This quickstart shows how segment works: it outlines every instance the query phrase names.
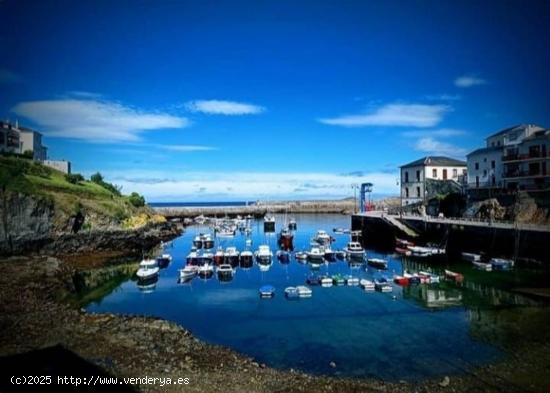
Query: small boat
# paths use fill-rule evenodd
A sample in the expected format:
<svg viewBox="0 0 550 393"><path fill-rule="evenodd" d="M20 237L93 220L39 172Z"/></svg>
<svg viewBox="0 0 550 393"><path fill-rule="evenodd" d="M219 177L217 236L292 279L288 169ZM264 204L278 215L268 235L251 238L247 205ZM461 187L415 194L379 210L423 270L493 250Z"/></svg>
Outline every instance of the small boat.
<svg viewBox="0 0 550 393"><path fill-rule="evenodd" d="M187 281L193 278L197 275L198 271L198 266L192 265L187 265L182 269L180 269L180 280L183 281Z"/></svg>
<svg viewBox="0 0 550 393"><path fill-rule="evenodd" d="M355 277L351 276L346 276L345 280L347 286L355 286L359 285L360 281L359 278Z"/></svg>
<svg viewBox="0 0 550 393"><path fill-rule="evenodd" d="M233 267L229 264L221 264L216 270L218 277L221 281L230 281L233 277L234 273Z"/></svg>
<svg viewBox="0 0 550 393"><path fill-rule="evenodd" d="M493 267L491 263L487 263L476 261L471 261L474 268L484 271L492 271L493 269Z"/></svg>
<svg viewBox="0 0 550 393"><path fill-rule="evenodd" d="M343 234L345 233L345 229L343 228L333 228L333 232L337 234Z"/></svg>
<svg viewBox="0 0 550 393"><path fill-rule="evenodd" d="M271 215L266 215L264 218L264 232L275 232L275 217Z"/></svg>
<svg viewBox="0 0 550 393"><path fill-rule="evenodd" d="M290 231L288 228L284 228L280 231L278 239L278 243L281 247L285 249L289 249L292 248L293 241L294 235L291 230Z"/></svg>
<svg viewBox="0 0 550 393"><path fill-rule="evenodd" d="M399 247L395 247L395 252L402 255L407 256L409 256L413 253L408 249Z"/></svg>
<svg viewBox="0 0 550 393"><path fill-rule="evenodd" d="M308 255L307 252L302 251L298 251L297 253L296 251L294 255L297 260L306 260L308 259Z"/></svg>
<svg viewBox="0 0 550 393"><path fill-rule="evenodd" d="M331 249L330 245L326 245L326 246L321 247L321 251L323 251L324 255L324 259L328 261L334 261L336 260L336 256L335 252Z"/></svg>
<svg viewBox="0 0 550 393"><path fill-rule="evenodd" d="M440 278L439 276L429 272L421 271L418 273L421 278L425 278L425 282L424 283L432 284L433 283L438 283L440 282Z"/></svg>
<svg viewBox="0 0 550 393"><path fill-rule="evenodd" d="M406 249L410 246L415 246L415 243L412 242L404 239L396 238L395 242L396 246L397 247Z"/></svg>
<svg viewBox="0 0 550 393"><path fill-rule="evenodd" d="M320 278L320 285L324 287L332 287L333 283L332 277L324 276Z"/></svg>
<svg viewBox="0 0 550 393"><path fill-rule="evenodd" d="M246 239L245 242L245 246L247 247L251 247L252 245L252 239L248 238L250 239Z"/></svg>
<svg viewBox="0 0 550 393"><path fill-rule="evenodd" d="M295 219L294 218L290 218L288 225L288 229L291 230L296 230L297 228L297 223Z"/></svg>
<svg viewBox="0 0 550 393"><path fill-rule="evenodd" d="M509 259L497 258L492 258L490 261L491 266L493 271L500 271L509 270L513 267L514 263L514 261Z"/></svg>
<svg viewBox="0 0 550 393"><path fill-rule="evenodd" d="M342 275L338 274L334 275L333 274L332 278L334 285L339 286L341 286L345 284L345 279Z"/></svg>
<svg viewBox="0 0 550 393"><path fill-rule="evenodd" d="M296 289L300 298L309 297L313 296L312 295L312 290L309 288L305 286L297 286Z"/></svg>
<svg viewBox="0 0 550 393"><path fill-rule="evenodd" d="M220 238L231 238L235 236L236 231L234 228L224 227L220 227L216 232L216 236Z"/></svg>
<svg viewBox="0 0 550 393"><path fill-rule="evenodd" d="M158 277L159 271L160 270L157 265L157 261L153 259L147 260L142 260L136 273L138 281L145 281L152 280Z"/></svg>
<svg viewBox="0 0 550 393"><path fill-rule="evenodd" d="M273 255L273 254L268 245L260 245L258 249L255 253L256 260L260 263L267 263L271 262Z"/></svg>
<svg viewBox="0 0 550 393"><path fill-rule="evenodd" d="M408 284L415 285L417 285L421 283L421 279L417 274L413 274L406 272L403 275L404 278L408 280Z"/></svg>
<svg viewBox="0 0 550 393"><path fill-rule="evenodd" d="M375 289L375 285L373 281L365 279L361 279L360 282L360 286L366 291L374 291Z"/></svg>
<svg viewBox="0 0 550 393"><path fill-rule="evenodd" d="M214 272L214 267L211 265L207 263L198 267L198 273L199 277L204 278L208 278L212 276Z"/></svg>
<svg viewBox="0 0 550 393"><path fill-rule="evenodd" d="M266 272L269 271L273 263L272 260L269 260L269 262L264 262L266 261L260 262L258 262L258 266L260 271L262 272Z"/></svg>
<svg viewBox="0 0 550 393"><path fill-rule="evenodd" d="M286 298L291 299L296 299L300 298L299 293L296 287L286 287L284 293L285 291L285 294Z"/></svg>
<svg viewBox="0 0 550 393"><path fill-rule="evenodd" d="M480 262L481 258L481 255L479 254L463 252L461 253L463 261L472 262Z"/></svg>
<svg viewBox="0 0 550 393"><path fill-rule="evenodd" d="M202 234L201 236L202 244L204 249L212 249L214 246L214 241L211 234Z"/></svg>
<svg viewBox="0 0 550 393"><path fill-rule="evenodd" d="M260 286L259 292L260 298L272 298L275 294L275 287L271 285L265 285L261 287Z"/></svg>
<svg viewBox="0 0 550 393"><path fill-rule="evenodd" d="M353 241L348 243L344 250L346 252L346 256L349 258L354 259L363 259L365 255L365 252L363 248L359 242L355 242Z"/></svg>
<svg viewBox="0 0 550 393"><path fill-rule="evenodd" d="M432 255L432 251L429 247L413 246L409 246L408 249L411 253L411 256L416 257L422 258L429 257Z"/></svg>
<svg viewBox="0 0 550 393"><path fill-rule="evenodd" d="M287 251L283 250L279 250L276 254L278 260L282 263L288 263L290 260L290 253Z"/></svg>
<svg viewBox="0 0 550 393"><path fill-rule="evenodd" d="M317 243L321 245L323 245L330 244L332 240L331 236L325 231L323 230L318 230L312 240Z"/></svg>
<svg viewBox="0 0 550 393"><path fill-rule="evenodd" d="M224 254L224 263L227 264L232 265L230 266L234 267L238 266L240 254L236 247L227 247Z"/></svg>
<svg viewBox="0 0 550 393"><path fill-rule="evenodd" d="M220 245L216 251L213 258L214 262L216 265L220 265L224 263L225 255L225 253L222 247Z"/></svg>
<svg viewBox="0 0 550 393"><path fill-rule="evenodd" d="M321 284L321 280L319 276L313 275L311 275L307 277L306 282L309 285L316 286L314 285L319 285Z"/></svg>
<svg viewBox="0 0 550 393"><path fill-rule="evenodd" d="M375 267L379 269L382 269L386 270L388 262L386 260L378 258L370 258L366 260L369 266Z"/></svg>
<svg viewBox="0 0 550 393"><path fill-rule="evenodd" d="M403 286L405 286L409 284L409 278L404 276L395 275L393 279L396 284Z"/></svg>
<svg viewBox="0 0 550 393"><path fill-rule="evenodd" d="M324 252L322 252L320 247L315 247L315 246L311 248L307 253L308 260L313 261L323 261L324 259Z"/></svg>
<svg viewBox="0 0 550 393"><path fill-rule="evenodd" d="M195 250L192 249L186 258L186 264L189 265L195 265L199 263L200 259L200 257L198 252L195 248Z"/></svg>
<svg viewBox="0 0 550 393"><path fill-rule="evenodd" d="M445 278L451 281L453 281L457 283L462 283L464 279L464 277L462 274L455 272L453 272L449 270L445 270Z"/></svg>
<svg viewBox="0 0 550 393"><path fill-rule="evenodd" d="M198 236L195 236L192 243L195 248L197 249L201 249L203 247L202 238L200 235L196 235Z"/></svg>
<svg viewBox="0 0 550 393"><path fill-rule="evenodd" d="M168 266L172 260L172 256L169 254L162 254L156 258L157 263L160 268L164 268Z"/></svg>
<svg viewBox="0 0 550 393"><path fill-rule="evenodd" d="M346 255L346 252L342 250L337 250L336 252L335 250L335 255L337 259L341 260L345 259Z"/></svg>
<svg viewBox="0 0 550 393"><path fill-rule="evenodd" d="M199 262L203 264L207 263L208 264L212 264L214 260L214 254L210 252L205 252L203 251L199 256Z"/></svg>
<svg viewBox="0 0 550 393"><path fill-rule="evenodd" d="M374 285L376 290L382 292L392 292L393 288L392 287L385 278L377 278L379 279L375 279Z"/></svg>
<svg viewBox="0 0 550 393"><path fill-rule="evenodd" d="M253 253L249 250L244 250L242 253L241 251L239 265L242 268L248 268L252 267L254 258Z"/></svg>

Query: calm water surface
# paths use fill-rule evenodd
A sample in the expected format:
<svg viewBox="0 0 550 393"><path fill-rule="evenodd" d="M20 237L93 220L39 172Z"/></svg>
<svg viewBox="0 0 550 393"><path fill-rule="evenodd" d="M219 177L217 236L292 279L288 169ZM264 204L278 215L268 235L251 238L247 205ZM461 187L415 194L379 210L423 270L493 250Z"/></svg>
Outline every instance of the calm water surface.
<svg viewBox="0 0 550 393"><path fill-rule="evenodd" d="M256 264L248 270L238 269L232 282L219 282L215 276L209 280L195 279L186 285L178 283L179 269L183 267L195 233L209 231L205 226L192 226L166 249L174 258L170 266L162 270L154 291L143 293L134 280L129 279L105 295L90 302L86 308L91 312L112 312L151 315L177 322L205 341L230 347L273 367L298 369L313 373L359 377L372 377L390 380L414 380L454 373L461 373L469 367L499 359L503 354L499 330L493 313L505 307L516 309L539 307L534 301L506 291L509 281L522 280L513 273L491 273L472 271L470 267L461 263L452 265L455 270L465 272L466 278L463 288L445 283L404 288L394 285L392 293L365 292L358 287L313 287L313 298L294 301L285 300L283 291L286 286L303 285L312 268L292 259L289 264L281 264L275 257L269 271L261 272ZM389 269L385 273L371 268L351 268L344 260L325 264L316 272L332 274L340 273L369 278L382 274L390 278L404 269L442 271L443 265L420 265L416 262L368 250L369 257L383 257L389 259ZM315 230L324 229L331 233L333 227L350 227L350 217L335 215L297 215L298 227L294 241L295 249L306 249ZM276 235L266 236L263 232L262 221L258 221L253 228L253 249L267 242L274 252L277 248ZM271 299L259 299L258 288L266 283L276 287L276 296ZM245 236L238 235L233 239L221 239L222 246L234 245L244 250ZM333 235L337 239L332 248L341 249L348 241L347 235ZM283 217L277 217L278 231ZM336 362L336 368L330 367L329 362Z"/></svg>

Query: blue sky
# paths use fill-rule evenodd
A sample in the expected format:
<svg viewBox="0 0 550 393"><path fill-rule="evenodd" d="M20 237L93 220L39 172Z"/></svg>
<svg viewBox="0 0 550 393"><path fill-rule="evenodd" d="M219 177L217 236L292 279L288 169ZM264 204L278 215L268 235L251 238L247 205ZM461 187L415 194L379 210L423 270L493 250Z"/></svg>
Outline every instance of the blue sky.
<svg viewBox="0 0 550 393"><path fill-rule="evenodd" d="M432 153L464 158L465 153L483 144L486 135L513 124L532 123L550 127L550 1L197 1L26 1L0 0L0 49L0 116L41 130L51 158L72 160L74 170L88 175L98 170L127 191L143 192L151 201L181 200L296 199L344 197L352 194L350 184L371 181L377 194L397 194L398 165Z"/></svg>

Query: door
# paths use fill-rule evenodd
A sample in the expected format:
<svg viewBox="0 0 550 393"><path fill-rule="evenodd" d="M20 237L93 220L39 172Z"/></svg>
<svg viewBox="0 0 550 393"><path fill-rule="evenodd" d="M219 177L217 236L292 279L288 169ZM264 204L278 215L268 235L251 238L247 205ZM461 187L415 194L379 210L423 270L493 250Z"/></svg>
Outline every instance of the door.
<svg viewBox="0 0 550 393"><path fill-rule="evenodd" d="M443 180L447 180L447 169L443 169Z"/></svg>

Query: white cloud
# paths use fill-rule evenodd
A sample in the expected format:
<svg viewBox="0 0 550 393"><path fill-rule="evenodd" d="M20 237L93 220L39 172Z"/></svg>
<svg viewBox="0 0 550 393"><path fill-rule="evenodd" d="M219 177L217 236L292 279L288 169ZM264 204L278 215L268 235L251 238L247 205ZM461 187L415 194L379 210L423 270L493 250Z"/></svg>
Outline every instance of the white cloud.
<svg viewBox="0 0 550 393"><path fill-rule="evenodd" d="M138 141L143 132L162 129L183 128L189 126L189 121L185 118L157 112L145 112L113 102L90 99L58 99L51 100L23 102L16 105L12 110L16 114L31 120L43 129L45 134L56 137L62 137L86 140L94 142Z"/></svg>
<svg viewBox="0 0 550 393"><path fill-rule="evenodd" d="M464 75L455 79L454 82L455 86L463 88L466 88L478 85L482 85L487 83L487 81L481 78L471 75Z"/></svg>
<svg viewBox="0 0 550 393"><path fill-rule="evenodd" d="M258 114L265 111L264 107L247 103L238 102L221 100L194 100L185 104L185 107L192 112L199 112L207 114L226 115L241 115Z"/></svg>
<svg viewBox="0 0 550 393"><path fill-rule="evenodd" d="M217 148L216 147L201 145L156 145L156 147L162 149L170 151L181 152L187 152L206 151L217 150Z"/></svg>
<svg viewBox="0 0 550 393"><path fill-rule="evenodd" d="M229 199L314 199L341 198L353 196L352 183L374 182L374 192L378 194L395 194L399 192L396 185L397 169L394 174L378 172L364 173L357 173L357 176L347 176L331 173L306 172L298 173L264 172L187 172L183 175L179 175L180 171L172 171L170 179L166 179L166 172L154 171L149 172L126 170L120 172L106 171L101 171L108 180L122 186L125 193L129 193L135 191L145 195L148 200L156 201L193 200L198 198L198 192L203 200L220 198Z"/></svg>
<svg viewBox="0 0 550 393"><path fill-rule="evenodd" d="M420 151L426 153L437 155L443 155L455 157L462 157L466 154L466 150L455 145L437 140L431 137L425 137L418 140L414 146L415 150Z"/></svg>
<svg viewBox="0 0 550 393"><path fill-rule="evenodd" d="M426 130L419 130L405 131L401 133L402 136L407 137L448 137L461 136L467 134L467 132L463 130L458 129L446 128L440 128L442 129Z"/></svg>
<svg viewBox="0 0 550 393"><path fill-rule="evenodd" d="M387 104L370 113L354 115L345 115L334 118L327 118L319 119L320 122L325 124L349 127L378 126L400 126L423 127L431 127L437 125L442 119L444 114L450 110L450 106L442 105L410 104Z"/></svg>
<svg viewBox="0 0 550 393"><path fill-rule="evenodd" d="M21 76L7 69L1 68L0 69L0 84L8 84L21 82L22 80Z"/></svg>

